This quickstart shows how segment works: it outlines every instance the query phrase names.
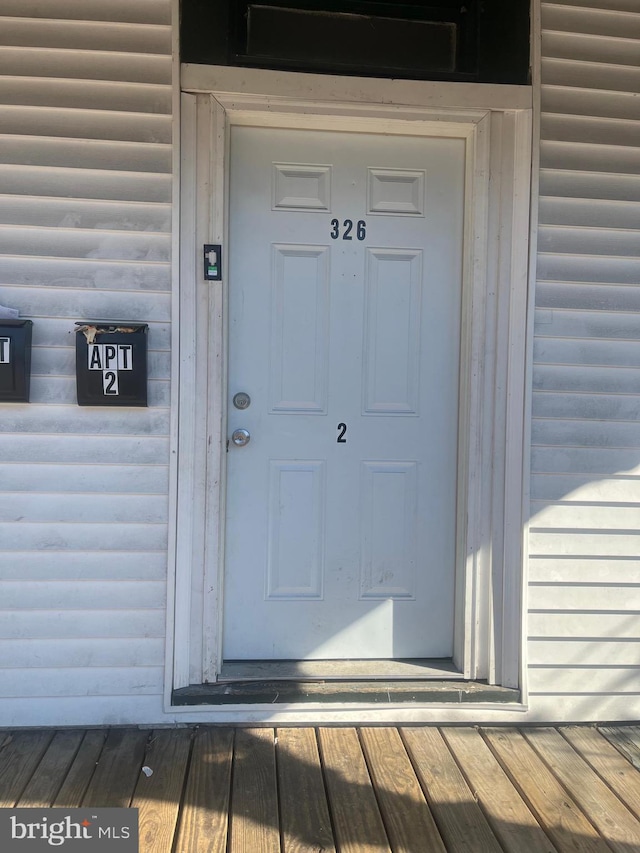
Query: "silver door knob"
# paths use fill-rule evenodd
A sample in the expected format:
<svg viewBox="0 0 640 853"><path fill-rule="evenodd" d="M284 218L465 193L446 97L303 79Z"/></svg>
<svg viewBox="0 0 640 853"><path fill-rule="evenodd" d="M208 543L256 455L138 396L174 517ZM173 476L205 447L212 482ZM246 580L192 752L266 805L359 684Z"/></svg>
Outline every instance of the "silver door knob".
<svg viewBox="0 0 640 853"><path fill-rule="evenodd" d="M232 434L232 441L235 445L240 447L244 446L248 444L250 440L250 434L248 430L244 429L236 429Z"/></svg>

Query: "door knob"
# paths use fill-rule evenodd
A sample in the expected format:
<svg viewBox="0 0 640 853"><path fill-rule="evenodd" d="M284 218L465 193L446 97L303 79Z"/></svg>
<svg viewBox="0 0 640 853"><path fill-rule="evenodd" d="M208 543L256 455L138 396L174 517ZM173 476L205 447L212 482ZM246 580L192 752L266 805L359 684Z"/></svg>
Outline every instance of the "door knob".
<svg viewBox="0 0 640 853"><path fill-rule="evenodd" d="M232 434L232 442L237 446L242 447L248 444L250 440L250 434L248 430L244 429L236 429Z"/></svg>

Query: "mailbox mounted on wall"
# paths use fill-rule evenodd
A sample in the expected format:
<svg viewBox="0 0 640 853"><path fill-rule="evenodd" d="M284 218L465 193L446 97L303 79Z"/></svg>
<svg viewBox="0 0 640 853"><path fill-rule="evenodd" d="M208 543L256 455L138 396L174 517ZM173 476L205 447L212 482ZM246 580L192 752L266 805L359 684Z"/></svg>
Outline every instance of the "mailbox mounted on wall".
<svg viewBox="0 0 640 853"><path fill-rule="evenodd" d="M0 402L28 402L30 389L31 355L32 329L33 324L31 320L24 320L2 319L0 323Z"/></svg>
<svg viewBox="0 0 640 853"><path fill-rule="evenodd" d="M147 342L148 324L96 321L85 321L76 324L76 360L77 400L79 405L108 406L147 406Z"/></svg>

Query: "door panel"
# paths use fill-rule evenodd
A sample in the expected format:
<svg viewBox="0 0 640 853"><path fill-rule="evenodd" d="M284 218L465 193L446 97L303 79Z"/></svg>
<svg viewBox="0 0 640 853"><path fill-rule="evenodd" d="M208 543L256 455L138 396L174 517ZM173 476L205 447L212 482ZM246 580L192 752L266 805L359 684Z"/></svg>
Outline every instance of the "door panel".
<svg viewBox="0 0 640 853"><path fill-rule="evenodd" d="M223 653L225 659L282 659L448 657L452 654L462 247L465 149L463 140L235 127L231 134L229 317L229 437L238 427L249 430L252 440L243 448L228 444ZM239 390L251 395L251 406L240 411L230 401Z"/></svg>

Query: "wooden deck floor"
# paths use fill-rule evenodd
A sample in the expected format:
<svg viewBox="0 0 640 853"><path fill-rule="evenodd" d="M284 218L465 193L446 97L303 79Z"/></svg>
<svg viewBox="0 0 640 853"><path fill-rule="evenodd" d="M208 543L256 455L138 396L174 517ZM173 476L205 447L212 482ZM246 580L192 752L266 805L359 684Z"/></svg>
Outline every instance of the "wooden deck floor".
<svg viewBox="0 0 640 853"><path fill-rule="evenodd" d="M430 853L638 853L640 849L640 726L513 728L434 727L234 728L203 726L191 728L144 730L134 728L0 731L0 806L131 806L139 809L141 853L300 853L307 851Z"/></svg>

